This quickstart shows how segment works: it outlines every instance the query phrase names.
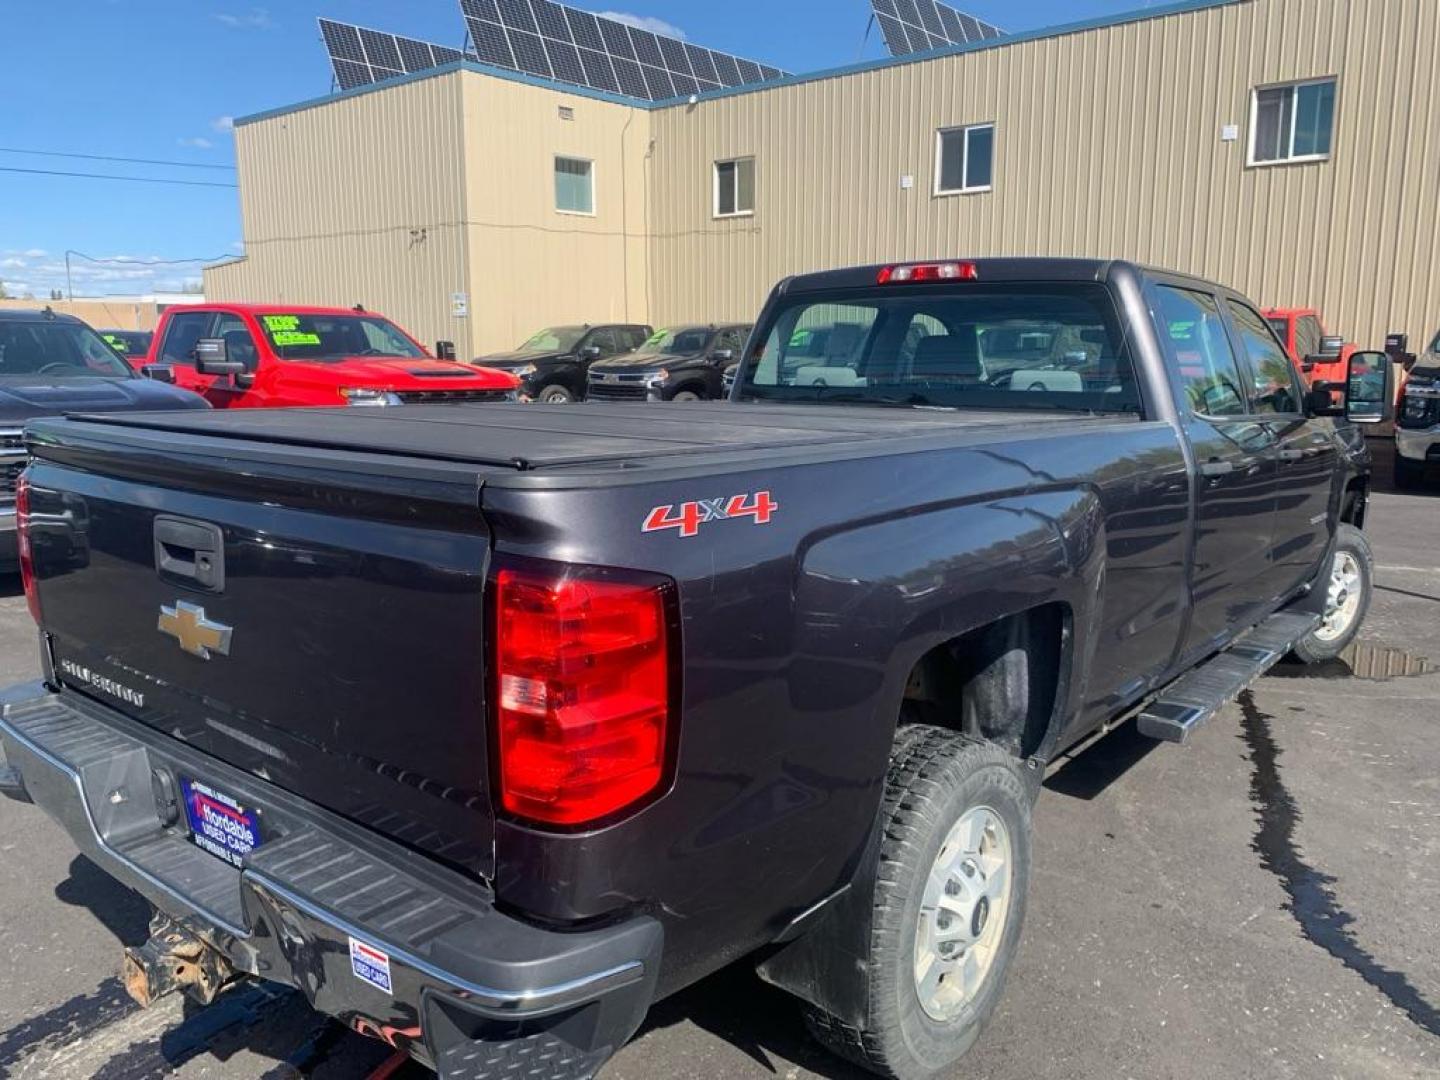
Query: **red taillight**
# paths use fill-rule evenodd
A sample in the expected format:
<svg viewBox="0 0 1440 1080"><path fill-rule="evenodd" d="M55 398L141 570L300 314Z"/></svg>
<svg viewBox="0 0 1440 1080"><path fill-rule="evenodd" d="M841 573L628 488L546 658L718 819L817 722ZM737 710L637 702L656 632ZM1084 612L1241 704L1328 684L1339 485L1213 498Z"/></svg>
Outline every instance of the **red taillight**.
<svg viewBox="0 0 1440 1080"><path fill-rule="evenodd" d="M41 610L36 583L30 533L30 487L27 473L22 472L18 480L15 499L18 558L23 587L30 613L38 625L41 621Z"/></svg>
<svg viewBox="0 0 1440 1080"><path fill-rule="evenodd" d="M504 568L495 576L494 617L491 631L496 662L493 681L501 806L514 815L545 823L570 826L598 821L652 794L664 779L671 694L671 628L665 583L622 579L601 571L558 567L555 573Z"/></svg>
<svg viewBox="0 0 1440 1080"><path fill-rule="evenodd" d="M877 284L894 284L965 280L978 280L978 268L974 262L944 262L940 263L906 264L882 267L877 276Z"/></svg>

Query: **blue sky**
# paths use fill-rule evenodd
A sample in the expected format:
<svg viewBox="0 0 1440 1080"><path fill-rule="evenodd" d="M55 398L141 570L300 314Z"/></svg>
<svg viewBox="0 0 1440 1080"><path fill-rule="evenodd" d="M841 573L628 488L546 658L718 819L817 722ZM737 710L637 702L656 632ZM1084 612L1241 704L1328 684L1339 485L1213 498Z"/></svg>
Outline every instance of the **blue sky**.
<svg viewBox="0 0 1440 1080"><path fill-rule="evenodd" d="M93 0L9 0L6 9L4 78L9 106L0 112L0 281L13 296L65 288L65 251L84 253L70 256L75 295L130 294L169 289L199 277L199 261L241 253L238 192L235 184L232 118L322 95L330 90L330 71L314 19L320 15L458 46L465 35L456 0ZM667 23L690 40L803 72L885 55L877 27L863 43L870 6L862 0L599 0L578 6ZM963 0L955 5L1010 30L1025 30L1144 7L1143 0ZM141 177L182 183L125 182L8 171L20 169ZM187 166L90 160L36 152L148 159Z"/></svg>

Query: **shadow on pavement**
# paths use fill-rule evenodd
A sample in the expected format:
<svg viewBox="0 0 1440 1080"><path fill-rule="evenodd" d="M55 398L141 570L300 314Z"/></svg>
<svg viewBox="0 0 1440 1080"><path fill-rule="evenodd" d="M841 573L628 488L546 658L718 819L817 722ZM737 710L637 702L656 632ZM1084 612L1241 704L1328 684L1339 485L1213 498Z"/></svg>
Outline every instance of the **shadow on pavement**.
<svg viewBox="0 0 1440 1080"><path fill-rule="evenodd" d="M770 1074L782 1075L790 1072L789 1062L831 1080L873 1080L873 1076L829 1054L808 1036L796 998L763 982L748 961L741 961L670 997L653 1007L635 1040L642 1040L647 1032L689 1022L737 1048Z"/></svg>
<svg viewBox="0 0 1440 1080"><path fill-rule="evenodd" d="M1127 723L1068 757L1044 781L1045 789L1061 795L1088 801L1096 798L1162 744L1158 741L1141 735L1132 721Z"/></svg>
<svg viewBox="0 0 1440 1080"><path fill-rule="evenodd" d="M118 940L121 946L141 946L148 939L149 905L140 895L122 885L83 855L78 855L70 864L68 877L59 883L54 890L57 899L69 905L88 909ZM118 967L121 949L116 947L116 962Z"/></svg>

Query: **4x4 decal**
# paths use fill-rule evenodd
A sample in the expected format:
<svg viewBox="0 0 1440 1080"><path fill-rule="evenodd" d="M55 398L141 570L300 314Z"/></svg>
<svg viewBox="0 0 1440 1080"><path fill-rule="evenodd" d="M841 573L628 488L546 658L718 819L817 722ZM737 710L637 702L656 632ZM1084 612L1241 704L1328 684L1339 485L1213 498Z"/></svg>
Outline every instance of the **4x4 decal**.
<svg viewBox="0 0 1440 1080"><path fill-rule="evenodd" d="M681 537L692 537L698 534L701 525L716 521L750 518L755 525L769 524L779 505L768 490L753 493L656 506L648 514L641 530L645 533L676 529Z"/></svg>

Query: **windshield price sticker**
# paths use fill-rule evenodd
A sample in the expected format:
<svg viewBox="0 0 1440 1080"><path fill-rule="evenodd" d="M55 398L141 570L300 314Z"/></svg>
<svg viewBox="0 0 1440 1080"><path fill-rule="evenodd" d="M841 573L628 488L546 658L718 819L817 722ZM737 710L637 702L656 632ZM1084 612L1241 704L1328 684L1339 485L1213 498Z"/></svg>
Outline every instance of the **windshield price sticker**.
<svg viewBox="0 0 1440 1080"><path fill-rule="evenodd" d="M769 524L779 505L768 490L754 493L658 506L650 511L642 526L642 532L647 533L675 529L682 538L697 536L701 526L711 522L749 518L755 526Z"/></svg>
<svg viewBox="0 0 1440 1080"><path fill-rule="evenodd" d="M277 347L307 345L321 345L321 339L318 334L291 330L281 331L277 330L271 332L272 341Z"/></svg>
<svg viewBox="0 0 1440 1080"><path fill-rule="evenodd" d="M297 330L300 321L298 316L292 315L267 315L262 317L267 330L274 332L287 332Z"/></svg>

